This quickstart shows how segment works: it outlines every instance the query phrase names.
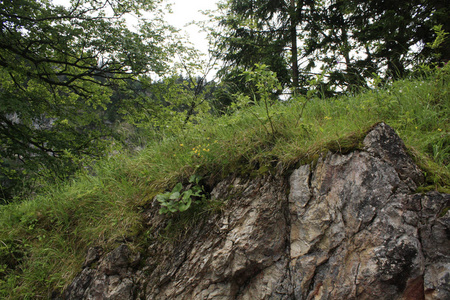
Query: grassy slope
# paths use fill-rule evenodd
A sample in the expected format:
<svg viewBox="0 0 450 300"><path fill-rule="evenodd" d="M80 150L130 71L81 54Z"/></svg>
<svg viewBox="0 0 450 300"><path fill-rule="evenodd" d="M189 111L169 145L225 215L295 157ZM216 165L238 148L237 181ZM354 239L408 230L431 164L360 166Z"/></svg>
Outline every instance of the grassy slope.
<svg viewBox="0 0 450 300"><path fill-rule="evenodd" d="M60 186L53 187L33 200L1 207L0 212L0 298L15 299L47 297L54 290L67 284L80 269L87 247L94 244L110 249L119 243L127 241L133 244L133 239L145 232L141 225L140 209L157 194L188 178L193 172L202 175L212 183L231 173L239 173L256 175L270 172L276 164L287 169L296 165L314 160L321 152L330 150L343 152L359 147L360 138L375 123L384 121L396 130L427 175L427 186L421 189L437 189L448 192L450 187L450 103L449 70L442 71L424 80L399 81L383 89L370 91L356 96L322 100L313 98L308 102L301 118L299 118L305 99L273 105L269 113L277 134L272 134L264 107L256 106L219 119L205 119L203 123L189 128L178 136L171 136L151 145L133 157L122 155L106 158L95 167L96 176L80 175L72 181Z"/></svg>

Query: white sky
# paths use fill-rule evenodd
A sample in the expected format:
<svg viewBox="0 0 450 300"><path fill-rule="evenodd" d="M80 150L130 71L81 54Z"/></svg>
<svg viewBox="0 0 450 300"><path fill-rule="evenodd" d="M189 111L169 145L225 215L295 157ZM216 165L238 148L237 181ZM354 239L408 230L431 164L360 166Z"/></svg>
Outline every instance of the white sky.
<svg viewBox="0 0 450 300"><path fill-rule="evenodd" d="M208 48L208 44L206 40L206 33L200 32L198 27L193 25L187 27L183 27L187 24L193 21L201 21L206 20L205 16L198 11L211 10L216 9L216 4L219 0L170 0L167 2L173 3L172 8L173 14L167 15L166 19L169 24L181 29L188 34L190 42L194 44L196 48L202 51L203 53L207 53Z"/></svg>

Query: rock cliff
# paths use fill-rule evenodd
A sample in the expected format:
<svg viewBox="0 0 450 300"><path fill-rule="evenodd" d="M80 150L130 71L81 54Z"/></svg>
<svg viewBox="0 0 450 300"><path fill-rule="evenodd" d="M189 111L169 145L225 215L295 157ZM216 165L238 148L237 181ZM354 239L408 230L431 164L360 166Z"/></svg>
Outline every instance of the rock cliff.
<svg viewBox="0 0 450 300"><path fill-rule="evenodd" d="M231 177L216 184L211 193L212 197L225 203L220 214L205 215L179 243L150 242L143 253L134 254L126 244L107 254L99 248L90 248L81 272L62 294L63 299L387 299L450 299L450 195L433 192L421 195L414 192L423 180L422 173L407 154L403 143L391 128L381 122L368 133L363 142L364 148L347 154L330 153L313 163L301 166L287 174L281 172L256 178ZM156 236L167 224L167 219L158 214L158 206L156 201L144 214L146 224Z"/></svg>

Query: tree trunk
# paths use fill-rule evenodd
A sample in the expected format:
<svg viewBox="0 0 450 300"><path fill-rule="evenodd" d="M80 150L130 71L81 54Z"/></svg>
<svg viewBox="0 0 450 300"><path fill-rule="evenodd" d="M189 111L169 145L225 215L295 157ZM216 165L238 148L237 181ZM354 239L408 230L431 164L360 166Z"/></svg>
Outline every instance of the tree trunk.
<svg viewBox="0 0 450 300"><path fill-rule="evenodd" d="M297 16L296 11L295 0L291 0L291 6L290 10L291 10L290 14L291 22L290 34L292 47L292 55L291 60L292 66L291 64L292 72L292 90L294 95L298 94L299 75L298 64L297 39L297 33L296 29L297 21Z"/></svg>

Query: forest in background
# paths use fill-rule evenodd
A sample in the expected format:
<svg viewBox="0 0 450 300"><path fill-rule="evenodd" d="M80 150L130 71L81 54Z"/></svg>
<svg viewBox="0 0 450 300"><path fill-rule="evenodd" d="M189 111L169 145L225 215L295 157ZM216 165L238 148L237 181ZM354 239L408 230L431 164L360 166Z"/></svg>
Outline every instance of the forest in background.
<svg viewBox="0 0 450 300"><path fill-rule="evenodd" d="M104 1L84 0L72 1L69 7L58 6L47 0L16 0L0 2L1 29L0 44L0 203L16 202L31 196L51 184L64 182L77 172L91 172L95 162L120 152L132 152L143 148L147 143L185 134L186 128L207 118L233 114L250 105L261 103L271 106L278 102L302 102L305 109L312 98L332 99L339 95L349 95L387 85L399 79L419 77L430 70L443 67L450 57L450 33L449 7L441 0L389 1L313 1L233 0L220 2L216 11L207 12L211 21L199 25L209 34L210 54L205 59L194 47L177 35L177 30L164 22L163 15L168 12L164 1L154 0ZM132 13L140 20L136 29L130 29L123 17ZM208 75L214 67L218 69L217 79L207 82ZM269 117L265 126L275 133L272 121Z"/></svg>

